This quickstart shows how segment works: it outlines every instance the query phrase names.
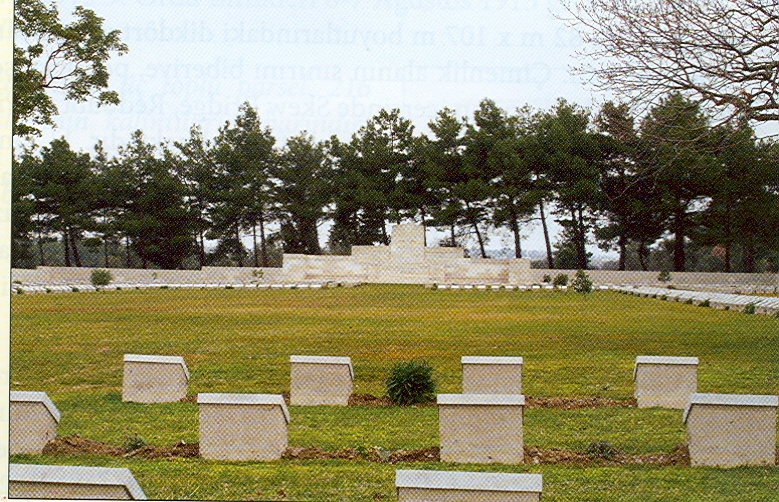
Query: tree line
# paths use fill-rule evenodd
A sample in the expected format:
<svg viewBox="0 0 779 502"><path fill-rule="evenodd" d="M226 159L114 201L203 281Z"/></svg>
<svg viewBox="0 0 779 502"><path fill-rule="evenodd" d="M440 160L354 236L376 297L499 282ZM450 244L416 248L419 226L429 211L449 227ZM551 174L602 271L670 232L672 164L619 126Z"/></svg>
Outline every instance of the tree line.
<svg viewBox="0 0 779 502"><path fill-rule="evenodd" d="M619 252L618 268L649 268L651 251L667 250L673 271L694 269L688 250L701 250L715 258L720 270L750 272L779 269L779 146L774 140L758 140L746 121L714 125L697 104L678 93L670 93L638 120L627 105L607 102L597 114L561 99L547 111L525 107L508 112L485 98L470 118L445 107L427 124L431 134L416 134L413 124L396 109L380 111L344 142L335 136L320 142L304 131L280 145L249 102L242 104L234 121L226 121L213 139L206 139L198 126L193 126L187 140L150 144L139 130L111 157L99 142L92 153L74 152L64 137L40 147L27 146L13 158L12 263L15 267L45 265L52 260L45 251L56 245L65 266L81 266L84 249L101 256L101 266L196 268L209 265L277 266L279 253L347 253L352 245L389 244L388 223L412 221L444 231L447 236L439 245L458 246L471 239L483 257L488 236L500 227L513 237L514 256L522 257L521 234L530 224L541 223L545 237L547 267L588 269L591 258L588 243ZM319 229L326 220L331 223L326 247L320 247ZM553 218L563 229L554 244L547 228ZM217 241L213 249L205 247L208 240Z"/></svg>

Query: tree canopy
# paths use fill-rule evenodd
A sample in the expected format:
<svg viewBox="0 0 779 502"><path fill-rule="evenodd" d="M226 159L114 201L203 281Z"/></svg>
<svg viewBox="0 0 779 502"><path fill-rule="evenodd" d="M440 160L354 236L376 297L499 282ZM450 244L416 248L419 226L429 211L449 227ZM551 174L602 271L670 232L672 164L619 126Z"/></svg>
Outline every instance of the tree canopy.
<svg viewBox="0 0 779 502"><path fill-rule="evenodd" d="M112 53L123 54L129 49L120 40L120 30L105 32L103 28L103 20L91 10L78 6L73 13L76 20L64 26L60 20L56 4L46 5L42 0L15 0L14 7L13 107L13 134L20 137L40 135L39 126L54 125L53 117L59 112L49 93L55 90L63 91L66 99L81 102L91 99L97 100L98 106L119 103L118 92L108 89L109 75L106 64Z"/></svg>
<svg viewBox="0 0 779 502"><path fill-rule="evenodd" d="M567 19L580 33L586 46L579 54L583 63L574 70L588 78L598 88L613 91L622 99L631 99L649 106L671 92L681 92L724 122L739 117L759 122L779 120L779 11L775 0L561 0L568 13Z"/></svg>

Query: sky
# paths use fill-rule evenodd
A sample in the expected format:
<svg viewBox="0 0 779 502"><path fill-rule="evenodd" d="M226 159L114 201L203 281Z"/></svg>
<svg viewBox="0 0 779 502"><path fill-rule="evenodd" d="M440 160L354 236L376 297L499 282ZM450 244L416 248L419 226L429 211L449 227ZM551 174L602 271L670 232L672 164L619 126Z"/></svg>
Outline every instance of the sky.
<svg viewBox="0 0 779 502"><path fill-rule="evenodd" d="M563 13L558 0L411 0L394 2L374 0L226 0L136 0L130 3L101 0L60 0L56 2L63 20L69 20L76 5L83 5L104 19L104 30L120 30L129 53L109 59L110 88L118 92L121 105L97 107L94 102L77 103L54 96L59 109L55 129L44 129L39 145L64 135L73 149L91 152L99 139L110 156L129 141L132 132L141 129L147 142L178 141L188 138L191 125L200 125L206 138L215 138L219 127L235 119L241 104L249 101L276 138L277 147L304 130L320 141L335 135L345 141L380 110L396 108L415 125L415 134L430 134L427 125L444 106L455 110L459 115L471 117L482 99L490 98L509 113L526 104L538 109L549 109L559 97L596 111L606 96L592 92L569 68L576 63L575 52L581 45L578 33L554 15ZM544 249L540 224L525 229L524 249ZM489 247L500 248L508 239L494 236Z"/></svg>

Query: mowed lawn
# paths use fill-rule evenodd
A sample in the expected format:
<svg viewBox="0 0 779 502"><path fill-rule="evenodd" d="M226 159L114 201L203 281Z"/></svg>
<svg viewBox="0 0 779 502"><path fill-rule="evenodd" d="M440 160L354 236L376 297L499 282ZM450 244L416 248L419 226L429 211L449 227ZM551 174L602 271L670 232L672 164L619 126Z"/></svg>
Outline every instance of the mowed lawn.
<svg viewBox="0 0 779 502"><path fill-rule="evenodd" d="M189 394L204 392L279 393L289 390L289 355L350 356L355 370L354 393L384 394L384 379L393 363L411 359L427 360L433 366L440 393L461 392L461 355L507 355L524 357L523 392L532 397L596 396L627 400L633 394L632 371L636 355L698 356L698 392L779 394L779 320L599 291L585 297L569 291L431 291L419 286L365 285L360 287L319 290L145 290L14 296L11 302L11 390L46 391L62 413L58 436L74 434L120 446L132 435L159 446L199 440L196 403L146 405L120 402L124 353L183 355L191 374ZM775 500L779 485L779 466L727 469L641 466L590 468L537 465L508 466L431 463L393 465L341 460L283 460L275 462L215 462L199 459L156 460L45 456L12 456L14 462L129 466L150 499L394 500L394 469L409 468L541 473L544 477L544 500ZM584 450L591 441L607 441L628 454L667 452L685 440L680 410L620 408L585 410L530 409L525 412L524 440L527 446ZM293 446L317 446L325 450L379 447L389 450L438 446L437 408L290 407L289 443Z"/></svg>

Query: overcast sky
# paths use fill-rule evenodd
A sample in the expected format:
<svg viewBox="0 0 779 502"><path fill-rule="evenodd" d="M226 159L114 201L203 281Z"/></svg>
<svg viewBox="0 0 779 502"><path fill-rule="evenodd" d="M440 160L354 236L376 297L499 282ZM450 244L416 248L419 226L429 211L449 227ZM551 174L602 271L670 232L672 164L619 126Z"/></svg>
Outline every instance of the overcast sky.
<svg viewBox="0 0 779 502"><path fill-rule="evenodd" d="M103 0L61 0L57 2L61 17L67 20L77 4L91 9L104 19L104 30L120 30L130 52L109 61L110 87L119 93L121 105L98 107L93 103L75 103L58 99L57 129L45 130L39 145L63 134L74 150L91 151L99 139L112 156L118 146L128 143L132 131L142 129L147 142L185 140L193 123L201 126L207 139L216 136L218 127L237 116L239 104L248 101L257 110L264 125L270 126L279 146L304 129L320 141L334 135L345 141L382 108L396 108L415 125L415 133L430 134L427 125L444 106L471 117L481 100L489 97L509 113L526 104L546 110L560 97L595 110L605 96L595 95L569 71L580 43L578 34L552 15L562 11L557 0L413 0L392 2L369 0L224 0L217 2L198 0L136 0L128 3ZM527 249L543 249L540 229L528 230ZM490 247L501 247L495 238Z"/></svg>

